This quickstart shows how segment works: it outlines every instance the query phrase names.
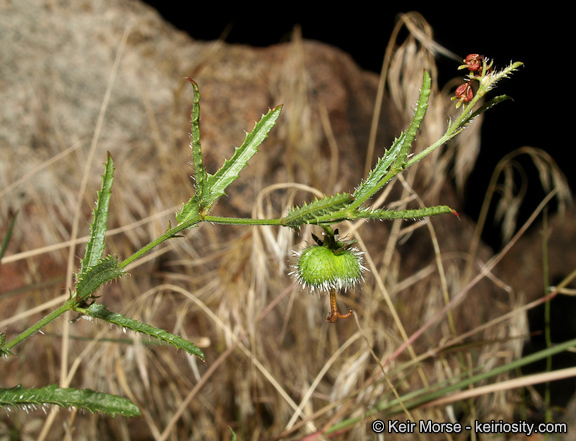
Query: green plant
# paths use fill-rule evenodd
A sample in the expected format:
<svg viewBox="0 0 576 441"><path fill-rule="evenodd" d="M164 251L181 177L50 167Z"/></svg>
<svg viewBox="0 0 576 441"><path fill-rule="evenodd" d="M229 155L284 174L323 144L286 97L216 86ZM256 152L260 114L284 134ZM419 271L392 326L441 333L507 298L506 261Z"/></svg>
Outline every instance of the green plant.
<svg viewBox="0 0 576 441"><path fill-rule="evenodd" d="M66 302L10 341L0 333L0 353L4 356L12 356L14 347L68 311L74 311L89 318L96 318L157 339L204 360L202 352L189 341L163 330L110 311L102 304L96 302L96 293L101 286L123 276L127 266L163 242L178 237L182 231L199 226L203 222L246 226L269 225L287 227L297 230L307 224L319 225L324 231L324 240L316 239L317 245L302 252L295 274L304 286L330 292L331 312L327 321L334 322L338 318L347 318L351 313L341 315L336 308L336 288L345 287L361 281L363 268L360 254L351 248L352 243L339 240L331 225L347 220L368 219L384 220L420 218L447 213L458 214L448 206L439 206L397 211L370 209L364 204L395 177L460 133L479 115L494 105L506 100L506 96L495 97L483 105L476 105L499 81L517 69L522 63L513 63L497 73L484 58L476 55L473 63L467 58L465 66L470 70L469 80L478 82L475 93L468 82L457 90L458 105L464 104L461 114L449 124L443 136L416 155L410 156L410 150L426 112L431 91L431 80L428 72L424 71L421 90L412 122L378 161L365 180L359 183L354 192L328 196L291 209L284 217L273 219L252 219L212 216L211 210L230 184L237 179L277 121L283 107L277 106L262 117L231 157L212 175L204 168L199 129L200 96L197 84L191 79L194 94L191 122L191 146L195 177L195 193L176 215L177 226L169 225L166 232L124 260L111 255L103 256L114 169L112 156L108 154L91 226L91 232L76 280L76 285ZM116 396L87 390L65 389L52 385L36 389L25 389L19 386L9 389L0 389L0 406L26 407L53 404L64 407L72 406L115 415L133 416L141 414L138 407L129 400Z"/></svg>

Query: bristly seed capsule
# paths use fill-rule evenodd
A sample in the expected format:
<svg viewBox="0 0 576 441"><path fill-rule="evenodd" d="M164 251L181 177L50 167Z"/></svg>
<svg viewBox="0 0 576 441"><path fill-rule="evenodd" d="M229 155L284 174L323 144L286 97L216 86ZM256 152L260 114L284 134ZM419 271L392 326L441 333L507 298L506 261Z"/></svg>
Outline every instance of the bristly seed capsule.
<svg viewBox="0 0 576 441"><path fill-rule="evenodd" d="M338 318L346 318L352 315L352 310L342 316L337 310L335 297L337 290L352 288L364 280L363 274L366 269L363 265L362 252L352 246L353 242L340 241L336 238L338 231L333 232L327 226L323 242L312 234L316 244L297 254L298 261L294 271L290 274L295 276L302 287L318 293L330 293L331 312L328 316L326 321L333 322Z"/></svg>
<svg viewBox="0 0 576 441"><path fill-rule="evenodd" d="M339 252L330 249L324 246L315 245L304 250L299 256L296 273L298 280L303 287L312 290L310 291L328 292L333 289L346 289L354 287L357 283L363 279L363 274L364 268L361 263L362 258L361 253L354 249L343 249Z"/></svg>

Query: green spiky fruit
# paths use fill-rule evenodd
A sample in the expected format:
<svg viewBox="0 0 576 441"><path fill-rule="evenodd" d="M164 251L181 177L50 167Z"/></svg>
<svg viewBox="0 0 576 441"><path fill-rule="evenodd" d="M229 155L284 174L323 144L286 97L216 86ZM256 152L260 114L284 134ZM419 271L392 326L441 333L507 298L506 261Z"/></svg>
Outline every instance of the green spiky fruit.
<svg viewBox="0 0 576 441"><path fill-rule="evenodd" d="M325 244L323 245L309 247L299 254L298 262L293 273L304 288L308 288L312 291L327 292L332 290L344 288L345 289L351 288L363 280L363 273L365 269L363 265L362 253L354 248L346 247L341 247L336 249L332 249Z"/></svg>

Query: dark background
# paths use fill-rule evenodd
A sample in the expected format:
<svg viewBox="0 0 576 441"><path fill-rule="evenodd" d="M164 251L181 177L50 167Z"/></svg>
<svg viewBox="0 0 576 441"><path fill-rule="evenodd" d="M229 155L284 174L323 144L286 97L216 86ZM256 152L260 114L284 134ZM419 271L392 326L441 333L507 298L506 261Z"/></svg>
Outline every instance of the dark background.
<svg viewBox="0 0 576 441"><path fill-rule="evenodd" d="M568 106L572 101L572 53L567 44L574 40L569 34L568 13L524 4L523 9L501 10L503 4L491 3L458 4L454 6L411 6L404 7L385 5L363 7L361 2L343 7L314 11L283 2L263 14L254 6L228 6L224 4L188 6L180 3L176 9L171 2L149 0L149 4L158 10L170 23L199 40L217 40L230 25L225 41L258 46L267 46L288 40L295 24L300 24L304 38L318 40L338 47L348 53L366 70L380 72L386 46L399 13L413 10L421 13L433 28L436 41L463 58L467 53L481 53L494 60L496 66L503 67L511 61L522 61L526 65L510 79L502 81L496 93L510 95L515 100L503 103L487 113L482 130L482 150L474 171L469 180L465 201L465 213L476 219L494 166L505 154L525 145L541 148L553 156L568 177L572 189L576 188L572 171L572 136L565 126L572 124ZM532 182L529 186L527 200L523 206L520 222L528 217L544 196L537 179L536 171L529 160L521 160ZM458 62L439 58L439 85L458 75ZM484 240L495 248L501 247L498 226L493 226L485 232Z"/></svg>

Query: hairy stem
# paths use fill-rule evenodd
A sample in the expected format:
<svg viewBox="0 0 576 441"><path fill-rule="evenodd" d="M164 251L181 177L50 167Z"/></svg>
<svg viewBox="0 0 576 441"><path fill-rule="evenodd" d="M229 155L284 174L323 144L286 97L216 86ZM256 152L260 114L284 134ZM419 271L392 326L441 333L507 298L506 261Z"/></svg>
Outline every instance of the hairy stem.
<svg viewBox="0 0 576 441"><path fill-rule="evenodd" d="M62 315L66 312L74 309L74 300L70 299L61 306L44 317L36 323L21 333L3 346L3 349L9 350L26 339L31 336L50 323Z"/></svg>

